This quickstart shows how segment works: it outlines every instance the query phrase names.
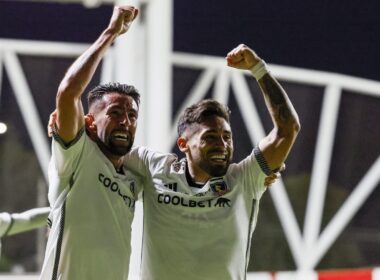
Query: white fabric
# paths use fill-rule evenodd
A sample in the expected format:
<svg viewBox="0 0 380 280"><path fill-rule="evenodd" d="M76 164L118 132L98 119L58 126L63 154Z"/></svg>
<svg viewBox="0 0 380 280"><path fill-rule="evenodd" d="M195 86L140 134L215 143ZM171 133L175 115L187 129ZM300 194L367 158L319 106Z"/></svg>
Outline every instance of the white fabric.
<svg viewBox="0 0 380 280"><path fill-rule="evenodd" d="M144 148L136 148L126 157L126 167L138 172L145 178L144 191L144 226L142 260L142 280L162 280L233 279L245 279L247 265L249 257L250 239L256 223L260 198L265 190L264 183L265 175L261 170L253 154L237 164L232 164L224 177L212 179L201 189L196 192L188 185L185 173L186 161L178 161L174 155L156 153ZM227 187L227 193L223 195L223 191L219 193L214 192L215 185L219 185L222 190Z"/></svg>
<svg viewBox="0 0 380 280"><path fill-rule="evenodd" d="M52 145L52 158L49 168L49 200L52 210L50 216L52 226L48 241L44 262L40 279L51 279L56 267L58 273L54 279L65 280L102 280L109 279L122 280L127 279L129 269L131 224L134 214L134 207L138 192L138 180L125 170L126 175L116 173L115 168L98 147L84 132L76 143L65 149L54 139Z"/></svg>
<svg viewBox="0 0 380 280"><path fill-rule="evenodd" d="M5 212L1 213L0 214L0 258L1 256L1 238L7 231L11 223L11 215L9 213Z"/></svg>
<svg viewBox="0 0 380 280"><path fill-rule="evenodd" d="M11 223L11 215L9 213L5 212L1 213L0 214L0 237L2 237L7 231Z"/></svg>
<svg viewBox="0 0 380 280"><path fill-rule="evenodd" d="M257 81L261 79L264 75L268 73L270 71L267 68L266 64L264 60L260 60L257 64L250 69L249 70L253 76L254 76Z"/></svg>

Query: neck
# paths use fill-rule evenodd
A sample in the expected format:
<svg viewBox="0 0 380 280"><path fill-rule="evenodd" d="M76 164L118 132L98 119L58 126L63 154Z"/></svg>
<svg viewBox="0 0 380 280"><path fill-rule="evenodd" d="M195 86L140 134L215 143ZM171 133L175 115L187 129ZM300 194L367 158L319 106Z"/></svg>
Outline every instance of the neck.
<svg viewBox="0 0 380 280"><path fill-rule="evenodd" d="M192 162L187 161L187 166L189 174L194 183L205 183L210 179L210 175L202 170L198 167L192 164L190 163Z"/></svg>
<svg viewBox="0 0 380 280"><path fill-rule="evenodd" d="M124 161L124 156L118 156L107 154L105 152L106 157L110 160L113 165L115 169L118 173L122 173L122 169Z"/></svg>
<svg viewBox="0 0 380 280"><path fill-rule="evenodd" d="M123 168L124 156L120 157L108 157L112 163L115 168L115 169L118 173L122 173L123 172Z"/></svg>
<svg viewBox="0 0 380 280"><path fill-rule="evenodd" d="M99 143L100 141L98 143L98 145L99 147L106 157L110 160L114 167L117 172L120 173L122 172L122 168L124 163L124 156L116 155L110 153L105 146L101 143Z"/></svg>

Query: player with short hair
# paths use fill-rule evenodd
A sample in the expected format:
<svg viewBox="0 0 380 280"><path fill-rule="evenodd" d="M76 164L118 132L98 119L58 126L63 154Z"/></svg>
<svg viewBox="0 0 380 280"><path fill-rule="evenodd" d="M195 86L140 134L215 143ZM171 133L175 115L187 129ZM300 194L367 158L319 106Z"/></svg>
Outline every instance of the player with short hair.
<svg viewBox="0 0 380 280"><path fill-rule="evenodd" d="M234 279L245 274L245 261L249 246L249 235L253 230L258 209L258 201L265 189L265 181L269 185L277 176L263 163L259 164L254 154L239 164L230 164L233 150L231 130L229 124L229 111L216 101L205 101L187 111L179 126L178 146L186 155L186 160L177 161L177 156L156 153L144 148L135 148L123 158L126 169L133 170L145 178L144 210L144 222L142 275L143 279L203 279ZM134 134L107 134L107 118L100 119L90 113L86 118L87 135L81 137L93 139L107 156L113 144L130 143ZM216 143L206 144L206 151L197 145L206 142L200 139L200 134L206 126L208 141L214 139ZM111 95L111 102L120 100L119 104L125 103L127 107L134 107L133 98L125 100L119 94L115 97ZM64 114L57 112L51 115L50 126L55 122L64 124ZM245 219L240 227L237 217L241 213L247 213L248 209L253 216ZM103 183L105 188L112 188L111 181L106 181L108 177L99 174L98 179ZM277 151L279 160L269 162L279 168L286 157ZM90 270L88 258L80 265L85 271ZM95 71L86 69L84 79L88 80ZM103 111L104 103L97 103L89 109L96 108ZM102 259L93 257L91 267ZM130 238L130 228L125 228L125 235ZM104 279L121 279L108 274ZM220 145L222 133L223 142L229 142L226 147ZM81 215L76 224L85 219L87 215ZM234 256L227 250L223 250L230 246L233 250ZM83 119L79 121L77 128L83 127ZM77 135L72 132L68 140ZM246 230L242 234L236 227ZM264 174L261 168L267 170L269 174ZM234 221L234 227L230 229L230 223ZM264 146L263 154L269 149ZM221 250L213 245L223 246ZM110 115L120 113L111 111ZM53 244L60 243L58 238ZM73 115L79 115L75 109ZM254 198L257 204L251 204ZM283 147L287 152L290 147ZM71 175L75 179L76 172ZM225 241L233 237L227 244ZM214 250L209 252L211 245ZM90 249L87 254L93 254ZM223 233L227 229L229 233ZM53 267L52 263L47 267ZM107 110L102 113L108 114ZM290 118L294 117L291 113Z"/></svg>
<svg viewBox="0 0 380 280"><path fill-rule="evenodd" d="M136 129L139 105L139 94L134 87L115 83L111 83L94 88L88 95L89 111L87 118L89 124L90 136L85 133L85 123L81 97L106 51L118 36L126 32L139 11L131 6L115 7L109 25L94 43L70 67L60 84L56 99L56 108L57 119L53 130L52 157L49 168L49 202L52 209L50 217L51 227L40 279L79 280L103 280L107 279L124 280L128 278L131 247L131 225L134 215L135 202L139 191L138 178L123 167L124 157L132 147Z"/></svg>
<svg viewBox="0 0 380 280"><path fill-rule="evenodd" d="M249 258L251 237L256 225L260 199L265 191L265 177L272 174L283 164L293 144L300 129L300 125L297 114L286 93L267 69L265 64L254 51L244 45L240 45L227 55L227 62L230 67L251 70L259 84L274 125L272 130L247 157L238 163L231 163L234 147L229 117L230 113L227 107L214 100L204 100L186 109L179 121L177 145L186 157L179 161L175 155L158 153L143 147L134 149L126 156L125 165L144 177L144 224L141 274L142 280L197 280L206 279L229 280L245 279Z"/></svg>
<svg viewBox="0 0 380 280"><path fill-rule="evenodd" d="M0 238L17 234L21 233L42 227L47 224L47 218L50 211L50 207L42 207L38 208L31 209L20 213L12 213L4 212L0 213ZM1 241L0 243L0 257L1 255Z"/></svg>

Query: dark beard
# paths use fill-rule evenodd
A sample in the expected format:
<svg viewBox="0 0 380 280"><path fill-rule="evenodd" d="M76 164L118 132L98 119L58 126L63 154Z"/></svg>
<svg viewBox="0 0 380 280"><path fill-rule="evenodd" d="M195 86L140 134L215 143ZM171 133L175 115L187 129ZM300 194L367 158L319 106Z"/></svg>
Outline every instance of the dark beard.
<svg viewBox="0 0 380 280"><path fill-rule="evenodd" d="M127 154L131 149L133 145L134 139L131 139L131 140L128 146L117 146L112 143L112 141L109 143L108 150L111 154L118 156L123 156Z"/></svg>
<svg viewBox="0 0 380 280"><path fill-rule="evenodd" d="M107 143L104 142L99 139L101 138L97 138L96 141L98 145L101 149L106 155L108 154L114 156L125 156L131 149L133 145L134 141L134 137L130 137L130 140L128 145L126 146L118 146L113 143L111 139L108 139Z"/></svg>
<svg viewBox="0 0 380 280"><path fill-rule="evenodd" d="M201 164L200 165L201 168L205 171L212 177L220 177L225 175L230 164L230 162L227 162L227 164L222 166L220 165L210 165L209 163Z"/></svg>
<svg viewBox="0 0 380 280"><path fill-rule="evenodd" d="M208 172L211 177L220 177L225 175L227 171L228 167L229 166L222 167L218 167L214 166L208 169L210 170Z"/></svg>

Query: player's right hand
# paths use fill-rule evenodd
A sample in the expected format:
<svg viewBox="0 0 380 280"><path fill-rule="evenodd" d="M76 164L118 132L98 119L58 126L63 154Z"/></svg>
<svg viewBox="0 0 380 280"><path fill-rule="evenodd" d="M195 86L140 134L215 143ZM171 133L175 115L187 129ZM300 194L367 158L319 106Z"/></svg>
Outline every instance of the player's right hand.
<svg viewBox="0 0 380 280"><path fill-rule="evenodd" d="M109 30L113 31L116 35L120 35L128 31L129 28L134 19L137 17L138 13L138 9L132 6L124 5L126 6L115 6L113 12L109 25Z"/></svg>

